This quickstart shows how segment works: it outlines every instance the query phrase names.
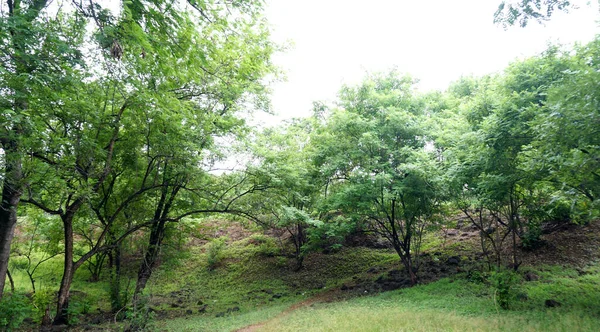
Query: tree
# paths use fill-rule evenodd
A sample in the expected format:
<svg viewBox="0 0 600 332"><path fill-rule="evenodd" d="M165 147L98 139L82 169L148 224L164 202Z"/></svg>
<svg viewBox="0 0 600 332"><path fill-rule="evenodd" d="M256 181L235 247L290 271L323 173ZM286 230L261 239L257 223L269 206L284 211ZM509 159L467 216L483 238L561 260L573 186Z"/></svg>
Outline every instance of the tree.
<svg viewBox="0 0 600 332"><path fill-rule="evenodd" d="M8 1L0 3L2 10L0 14L0 36L1 44L0 61L2 65L0 76L0 84L3 88L0 92L0 146L2 150L2 197L0 211L0 300L2 296L12 240L17 221L16 214L26 180L23 168L23 158L30 144L35 143L36 133L40 128L35 120L42 112L35 106L39 101L47 98L43 87L61 80L68 80L75 67L81 65L83 61L77 47L83 26L77 19L65 20L60 15L52 16L45 9L48 4L47 0L31 0L29 1ZM50 99L56 94L52 93ZM60 49L60 54L55 53Z"/></svg>
<svg viewBox="0 0 600 332"><path fill-rule="evenodd" d="M460 129L458 139L447 146L446 157L449 163L447 174L458 206L479 230L482 237L482 248L486 256L490 246L494 253L493 263L499 266L504 264L501 254L505 240L511 239L513 253L510 264L516 270L520 264L517 254L517 239L525 246L534 245L540 239L539 223L549 217L544 211L548 205L549 190L541 183L546 173L543 169L528 166L528 145L537 140L532 133L533 120L544 110L549 89L561 81L567 68L564 62L557 59L556 49L552 48L540 56L512 64L503 75L481 79L473 93L456 95L456 89L451 90L462 102L453 117L439 120L445 122L462 122L469 125ZM447 144L442 134L440 144Z"/></svg>
<svg viewBox="0 0 600 332"><path fill-rule="evenodd" d="M320 149L316 153L315 162L329 182L328 197L328 209L351 215L354 220L367 223L370 228L387 239L396 251L410 278L412 285L416 283L418 266L415 262L424 228L432 222L440 202L436 187L435 162L432 154L423 150L426 142L421 119L425 115L423 103L412 92L413 80L409 77L401 77L395 71L385 75L370 76L358 87L343 87L340 93L340 109L335 110L315 140L315 145Z"/></svg>
<svg viewBox="0 0 600 332"><path fill-rule="evenodd" d="M600 195L600 155L598 135L598 126L600 117L597 109L598 95L594 86L599 79L597 70L598 64L600 44L598 38L586 45L576 46L574 52L561 52L554 47L554 61L560 64L562 75L548 90L546 101L532 122L532 132L536 137L526 149L530 167L545 172L544 180L549 182L555 189L552 200L562 202L571 207L573 216L578 221L585 221L595 218L598 214L598 199Z"/></svg>
<svg viewBox="0 0 600 332"><path fill-rule="evenodd" d="M270 128L262 132L255 141L251 151L256 159L257 166L250 166L258 181L268 186L268 190L253 195L247 203L260 215L260 224L266 228L284 230L290 237L293 247L293 252L291 256L295 261L294 270L298 271L303 268L303 262L309 248L309 243L317 239L310 238L310 229L316 227L324 227L323 223L318 220L319 211L317 202L322 195L321 191L324 186L324 182L312 163L312 154L314 147L311 143L311 135L320 125L315 117L305 119L295 119L277 128Z"/></svg>

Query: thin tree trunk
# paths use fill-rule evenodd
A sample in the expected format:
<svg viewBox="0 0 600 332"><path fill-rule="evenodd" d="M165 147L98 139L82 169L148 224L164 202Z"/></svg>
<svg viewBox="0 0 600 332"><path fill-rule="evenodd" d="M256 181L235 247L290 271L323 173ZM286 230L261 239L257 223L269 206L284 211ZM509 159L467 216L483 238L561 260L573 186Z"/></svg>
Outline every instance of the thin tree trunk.
<svg viewBox="0 0 600 332"><path fill-rule="evenodd" d="M113 265L111 269L111 307L112 312L115 313L122 309L125 305L124 301L121 295L121 252L120 245L117 245L114 251L114 260Z"/></svg>
<svg viewBox="0 0 600 332"><path fill-rule="evenodd" d="M63 274L58 295L56 316L53 323L55 325L63 325L68 324L68 305L70 289L75 271L74 256L73 251L74 247L73 226L72 224L75 211L72 209L62 216L63 221L65 249L64 254L64 267Z"/></svg>
<svg viewBox="0 0 600 332"><path fill-rule="evenodd" d="M14 293L15 292L15 288L14 281L11 274L9 270L7 270L7 276L9 280L11 289L11 293Z"/></svg>
<svg viewBox="0 0 600 332"><path fill-rule="evenodd" d="M144 259L140 266L138 273L138 278L136 282L136 286L133 297L134 307L138 304L140 296L145 288L147 283L151 276L158 256L164 235L166 223L163 219L153 224L151 231L148 248L145 254Z"/></svg>
<svg viewBox="0 0 600 332"><path fill-rule="evenodd" d="M408 270L411 281L411 286L412 286L416 285L418 281L416 273L414 272L412 258L410 254L409 254L407 258L407 265L406 267Z"/></svg>
<svg viewBox="0 0 600 332"><path fill-rule="evenodd" d="M302 252L302 246L305 244L306 240L305 231L303 226L300 222L297 225L297 231L295 245L295 251L296 265L294 271L299 271L303 268L303 264L304 256Z"/></svg>

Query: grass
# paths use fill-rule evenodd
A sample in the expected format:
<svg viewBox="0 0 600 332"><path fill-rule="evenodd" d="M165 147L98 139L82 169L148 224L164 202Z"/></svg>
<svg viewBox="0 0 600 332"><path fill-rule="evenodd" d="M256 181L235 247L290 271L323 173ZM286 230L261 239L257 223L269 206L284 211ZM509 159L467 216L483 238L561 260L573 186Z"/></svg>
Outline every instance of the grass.
<svg viewBox="0 0 600 332"><path fill-rule="evenodd" d="M207 314L213 315L238 306L241 312L247 312L266 307L278 306L282 303L290 303L299 301L311 295L330 288L339 286L346 280L369 269L370 267L397 263L397 256L386 251L371 250L363 248L346 248L337 253L325 255L317 253L309 256L305 261L306 268L295 273L291 267L293 260L282 257L272 257L264 254L273 252L261 244L255 245L244 239L227 245L222 251L220 260L213 269L209 269L208 254L208 246L191 248L189 252L176 260L171 260L168 267L164 265L155 274L148 287L148 293L153 294L158 301L163 303L160 309L168 311L173 298L169 298L170 294L182 290L187 290L188 304L195 308L193 303L200 301L208 306L206 310Z"/></svg>
<svg viewBox="0 0 600 332"><path fill-rule="evenodd" d="M163 331L213 331L217 332L224 331L234 331L243 327L260 322L272 319L288 307L290 303L283 303L275 305L241 313L242 314L232 315L225 318L221 317L207 316L188 316L156 322L153 327L158 330Z"/></svg>
<svg viewBox="0 0 600 332"><path fill-rule="evenodd" d="M529 283L521 287L531 295L530 300L515 306L513 310L503 311L495 307L490 288L484 284L458 280L444 279L431 284L338 303L320 304L304 308L270 321L262 327L260 331L597 331L600 322L598 310L600 303L599 274L592 277L573 278L572 282L580 285L594 279L594 293L586 295L570 293L571 302L566 302L559 308L544 308L542 300L556 292L547 288L545 281ZM565 281L565 277L555 277L553 281ZM563 286L558 290L567 291Z"/></svg>
<svg viewBox="0 0 600 332"><path fill-rule="evenodd" d="M202 316L163 321L157 326L160 330L217 331L232 331L244 326L266 321L258 331L570 331L597 331L600 324L600 265L593 265L584 270L578 270L557 266L545 266L523 271L537 274L541 279L531 282L517 281L514 291L528 296L526 300L513 299L510 310L502 310L494 303L494 292L487 283L469 281L462 277L448 278L425 285L332 303L316 303L282 315L275 315L285 308L284 304L221 318ZM543 303L548 299L553 299L561 303L560 307L546 308Z"/></svg>

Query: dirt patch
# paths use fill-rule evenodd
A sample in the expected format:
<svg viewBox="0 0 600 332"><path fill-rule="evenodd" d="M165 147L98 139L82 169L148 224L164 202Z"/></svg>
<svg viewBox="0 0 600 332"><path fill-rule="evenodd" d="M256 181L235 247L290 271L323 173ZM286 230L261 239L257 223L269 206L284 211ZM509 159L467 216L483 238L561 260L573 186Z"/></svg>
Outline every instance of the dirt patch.
<svg viewBox="0 0 600 332"><path fill-rule="evenodd" d="M588 265L592 262L600 260L600 220L596 220L585 225L581 225L568 224L553 232L542 236L544 244L535 250L527 251L521 250L520 253L524 264L530 266L543 264L582 267Z"/></svg>
<svg viewBox="0 0 600 332"><path fill-rule="evenodd" d="M226 236L227 238L227 242L230 243L250 237L254 232L246 227L241 222L237 222L225 220L213 219L215 220L208 220L204 221L195 228L192 233L191 239L189 243L190 246L201 246L209 242L210 240Z"/></svg>

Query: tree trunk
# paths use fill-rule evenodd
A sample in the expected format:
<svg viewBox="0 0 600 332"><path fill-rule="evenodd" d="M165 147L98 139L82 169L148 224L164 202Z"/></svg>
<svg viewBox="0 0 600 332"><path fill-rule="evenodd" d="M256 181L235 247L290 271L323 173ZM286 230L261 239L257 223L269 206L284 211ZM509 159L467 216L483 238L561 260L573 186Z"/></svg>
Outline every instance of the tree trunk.
<svg viewBox="0 0 600 332"><path fill-rule="evenodd" d="M306 242L306 236L305 232L306 232L301 222L296 225L297 226L297 230L296 239L294 242L295 246L295 253L296 265L294 269L295 272L300 271L303 267L304 253L302 252L302 248Z"/></svg>
<svg viewBox="0 0 600 332"><path fill-rule="evenodd" d="M5 157L5 164L4 181L2 191L2 200L0 204L0 301L2 298L8 267L11 246L17 222L17 209L22 193L22 161L18 151L18 146L17 142L13 141L9 143L3 142L3 146Z"/></svg>
<svg viewBox="0 0 600 332"><path fill-rule="evenodd" d="M54 325L63 325L68 324L68 305L70 289L75 271L75 268L73 252L74 244L73 231L73 227L72 223L74 215L74 211L70 210L65 215L61 216L63 220L64 236L65 247L64 256L64 270L58 295L56 316L53 322Z"/></svg>
<svg viewBox="0 0 600 332"><path fill-rule="evenodd" d="M138 278L137 280L133 298L134 308L138 304L140 296L145 288L147 283L151 276L156 263L156 260L160 251L161 244L164 237L164 233L166 225L166 221L162 220L152 225L149 241L149 245L139 269L138 274Z"/></svg>
<svg viewBox="0 0 600 332"><path fill-rule="evenodd" d="M417 284L418 280L417 276L414 270L412 258L409 252L406 259L407 262L406 267L408 271L411 282L411 286L413 286Z"/></svg>
<svg viewBox="0 0 600 332"><path fill-rule="evenodd" d="M119 243L117 244L115 249L111 251L110 256L110 279L111 287L110 291L111 303L111 312L116 313L122 309L125 305L125 301L121 295L121 266L121 251ZM111 241L115 240L111 237Z"/></svg>

